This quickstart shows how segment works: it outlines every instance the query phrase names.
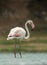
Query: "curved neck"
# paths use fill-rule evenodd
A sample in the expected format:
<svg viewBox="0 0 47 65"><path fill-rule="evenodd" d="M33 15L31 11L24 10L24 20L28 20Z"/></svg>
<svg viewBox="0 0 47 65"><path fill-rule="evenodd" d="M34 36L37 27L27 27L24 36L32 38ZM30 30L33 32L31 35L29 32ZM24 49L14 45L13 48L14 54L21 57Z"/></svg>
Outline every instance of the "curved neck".
<svg viewBox="0 0 47 65"><path fill-rule="evenodd" d="M30 36L29 30L27 26L28 23L26 21L25 26L25 28L27 32L27 36L25 36L25 39L28 39Z"/></svg>

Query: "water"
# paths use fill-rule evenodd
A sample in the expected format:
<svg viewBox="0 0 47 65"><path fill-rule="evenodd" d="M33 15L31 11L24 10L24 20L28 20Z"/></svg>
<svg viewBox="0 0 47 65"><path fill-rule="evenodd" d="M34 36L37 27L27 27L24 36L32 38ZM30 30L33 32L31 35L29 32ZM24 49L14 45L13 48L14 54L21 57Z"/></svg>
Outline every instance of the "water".
<svg viewBox="0 0 47 65"><path fill-rule="evenodd" d="M47 53L22 53L22 59L18 53L17 52L16 57L17 58L15 58L13 53L0 53L0 65L47 65Z"/></svg>

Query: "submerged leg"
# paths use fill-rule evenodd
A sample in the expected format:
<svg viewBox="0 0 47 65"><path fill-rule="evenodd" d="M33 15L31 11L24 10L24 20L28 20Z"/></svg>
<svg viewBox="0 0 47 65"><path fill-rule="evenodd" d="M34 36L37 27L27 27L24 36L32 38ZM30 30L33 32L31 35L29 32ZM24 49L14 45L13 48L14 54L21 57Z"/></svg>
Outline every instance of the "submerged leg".
<svg viewBox="0 0 47 65"><path fill-rule="evenodd" d="M16 44L14 44L14 55L16 59Z"/></svg>
<svg viewBox="0 0 47 65"><path fill-rule="evenodd" d="M20 40L19 47L19 51L20 57L22 57L21 50L21 42Z"/></svg>

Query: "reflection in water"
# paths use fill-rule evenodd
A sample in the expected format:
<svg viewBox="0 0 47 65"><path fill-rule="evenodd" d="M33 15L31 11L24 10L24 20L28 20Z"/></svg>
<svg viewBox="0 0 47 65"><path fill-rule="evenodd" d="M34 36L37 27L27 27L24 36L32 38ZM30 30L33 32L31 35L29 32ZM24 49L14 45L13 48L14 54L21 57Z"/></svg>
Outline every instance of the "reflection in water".
<svg viewBox="0 0 47 65"><path fill-rule="evenodd" d="M20 58L20 56L17 52L16 57L17 58L14 58L14 54L12 53L0 53L0 65L47 65L47 53L22 53L22 58Z"/></svg>

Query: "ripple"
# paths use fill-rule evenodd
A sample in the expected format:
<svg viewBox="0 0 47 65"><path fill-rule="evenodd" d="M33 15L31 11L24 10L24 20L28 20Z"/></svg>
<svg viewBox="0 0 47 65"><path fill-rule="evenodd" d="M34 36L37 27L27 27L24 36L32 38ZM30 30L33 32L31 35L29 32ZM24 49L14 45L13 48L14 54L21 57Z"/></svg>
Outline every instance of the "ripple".
<svg viewBox="0 0 47 65"><path fill-rule="evenodd" d="M0 65L47 65L47 53L22 53L22 59L18 53L17 52L16 57L17 58L15 58L13 53L0 53Z"/></svg>

